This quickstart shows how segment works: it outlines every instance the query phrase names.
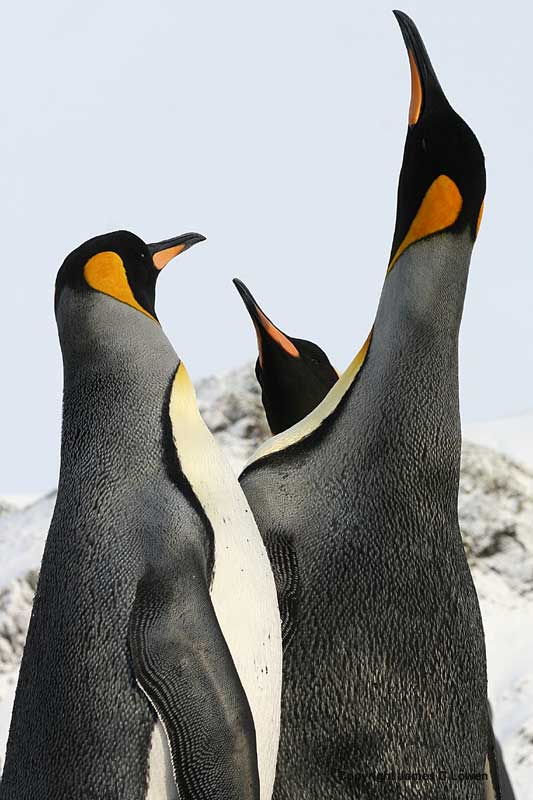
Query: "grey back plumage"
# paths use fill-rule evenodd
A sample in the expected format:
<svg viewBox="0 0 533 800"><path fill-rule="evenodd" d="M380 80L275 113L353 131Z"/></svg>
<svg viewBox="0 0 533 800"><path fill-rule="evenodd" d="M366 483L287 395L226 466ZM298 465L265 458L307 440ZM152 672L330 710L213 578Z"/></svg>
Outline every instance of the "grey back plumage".
<svg viewBox="0 0 533 800"><path fill-rule="evenodd" d="M179 359L158 324L122 303L99 293L80 295L65 288L57 311L65 371L61 470L57 503L48 537L17 692L0 798L107 798L110 785L116 787L116 797L142 800L145 796L147 757L155 716L136 686L127 645L128 623L136 587L150 555L145 549L174 552L177 538L204 530L196 511L181 498L165 469L162 424L165 401ZM167 541L161 540L161 522L167 519Z"/></svg>

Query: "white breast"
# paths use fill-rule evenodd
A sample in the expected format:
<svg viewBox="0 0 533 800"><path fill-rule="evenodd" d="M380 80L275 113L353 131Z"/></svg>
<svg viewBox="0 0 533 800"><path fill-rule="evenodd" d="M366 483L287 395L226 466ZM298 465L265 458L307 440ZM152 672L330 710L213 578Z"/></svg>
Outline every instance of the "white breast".
<svg viewBox="0 0 533 800"><path fill-rule="evenodd" d="M146 796L146 800L179 800L178 791L175 782L172 766L169 745L163 726L160 721L156 721L152 735L151 746L149 760L149 772L148 791Z"/></svg>
<svg viewBox="0 0 533 800"><path fill-rule="evenodd" d="M173 385L170 402L170 415L174 440L181 468L210 521L214 532L215 563L211 597L217 618L231 653L253 715L256 733L261 794L261 800L270 800L274 782L280 723L282 653L280 621L275 586L268 557L248 503L232 470L199 414L193 386L183 364L179 365Z"/></svg>

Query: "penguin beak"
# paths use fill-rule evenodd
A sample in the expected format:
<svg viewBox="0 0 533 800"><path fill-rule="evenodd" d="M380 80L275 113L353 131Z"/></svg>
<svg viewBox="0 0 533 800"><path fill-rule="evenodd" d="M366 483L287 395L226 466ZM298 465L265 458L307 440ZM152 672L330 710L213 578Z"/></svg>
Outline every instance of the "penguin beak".
<svg viewBox="0 0 533 800"><path fill-rule="evenodd" d="M416 125L424 111L441 101L447 102L432 65L422 39L413 21L403 12L396 10L393 12L398 22L408 52L411 74L411 96L409 112L409 126Z"/></svg>
<svg viewBox="0 0 533 800"><path fill-rule="evenodd" d="M235 278L233 282L243 301L250 315L256 331L259 353L259 364L263 367L263 337L267 337L277 345L289 355L296 358L300 357L300 353L290 339L271 322L258 305L250 292L243 282L239 279Z"/></svg>
<svg viewBox="0 0 533 800"><path fill-rule="evenodd" d="M148 249L153 260L154 266L160 272L171 259L188 249L198 242L204 241L206 237L197 233L188 233L156 243L147 244Z"/></svg>

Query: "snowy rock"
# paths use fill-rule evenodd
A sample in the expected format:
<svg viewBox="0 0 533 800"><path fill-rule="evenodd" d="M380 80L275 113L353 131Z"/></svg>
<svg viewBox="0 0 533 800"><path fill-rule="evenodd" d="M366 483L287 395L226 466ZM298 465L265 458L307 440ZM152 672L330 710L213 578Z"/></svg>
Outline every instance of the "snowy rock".
<svg viewBox="0 0 533 800"><path fill-rule="evenodd" d="M0 499L0 516L4 515L4 514L12 512L15 508L9 502L1 498Z"/></svg>
<svg viewBox="0 0 533 800"><path fill-rule="evenodd" d="M260 389L252 369L248 365L220 376L211 377L200 381L197 387L197 396L199 409L206 423L225 452L232 466L237 474L259 443L265 440L270 434L261 401Z"/></svg>
<svg viewBox="0 0 533 800"><path fill-rule="evenodd" d="M485 628L489 677L489 695L493 708L495 729L503 750L518 800L530 800L530 778L533 767L533 589L533 473L493 450L466 442L463 447L459 501L459 518L465 548L479 597ZM0 499L0 755L4 752L20 660L41 558L55 500L54 492L22 509ZM197 384L198 405L205 420L237 473L259 443L269 436L258 385L252 368L248 365L221 376L204 379Z"/></svg>
<svg viewBox="0 0 533 800"><path fill-rule="evenodd" d="M17 665L21 658L32 607L33 599L37 585L38 575L38 569L32 569L22 578L17 578L6 586L0 589L0 675L12 670Z"/></svg>
<svg viewBox="0 0 533 800"><path fill-rule="evenodd" d="M520 765L527 766L530 770L533 769L533 723L531 720L520 728L517 734L517 760Z"/></svg>
<svg viewBox="0 0 533 800"><path fill-rule="evenodd" d="M481 446L465 443L462 454L461 477L459 504L459 517L464 545L474 572L478 570L482 572L492 571L501 576L506 583L520 595L533 596L533 474L514 463L507 457Z"/></svg>
<svg viewBox="0 0 533 800"><path fill-rule="evenodd" d="M56 492L53 491L25 508L14 510L10 513L0 516L0 588L9 584L12 580L23 576L40 566L44 544L54 507Z"/></svg>

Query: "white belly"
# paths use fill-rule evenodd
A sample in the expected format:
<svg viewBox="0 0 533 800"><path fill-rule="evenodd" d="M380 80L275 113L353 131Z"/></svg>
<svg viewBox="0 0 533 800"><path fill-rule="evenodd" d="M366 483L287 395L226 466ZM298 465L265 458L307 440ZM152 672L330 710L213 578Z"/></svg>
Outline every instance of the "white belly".
<svg viewBox="0 0 533 800"><path fill-rule="evenodd" d="M184 366L180 364L173 386L170 403L170 415L174 439L181 468L212 525L215 539L215 563L211 597L215 612L248 699L255 724L261 794L261 800L270 800L274 782L279 736L281 696L281 628L275 586L269 561L258 529L243 492L232 470L199 414L193 388Z"/></svg>
<svg viewBox="0 0 533 800"><path fill-rule="evenodd" d="M250 705L255 725L262 800L270 800L273 790L279 738L281 693L281 644L280 621L275 588L270 566L263 543L250 511L245 519L254 525L244 525L231 518L231 509L227 508L225 514L226 523L223 529L213 526L215 533L215 564L211 595L214 609Z"/></svg>
<svg viewBox="0 0 533 800"><path fill-rule="evenodd" d="M151 747L149 758L149 772L148 791L146 796L146 800L180 800L175 782L172 768L170 752L166 734L161 723L157 720L152 734Z"/></svg>

